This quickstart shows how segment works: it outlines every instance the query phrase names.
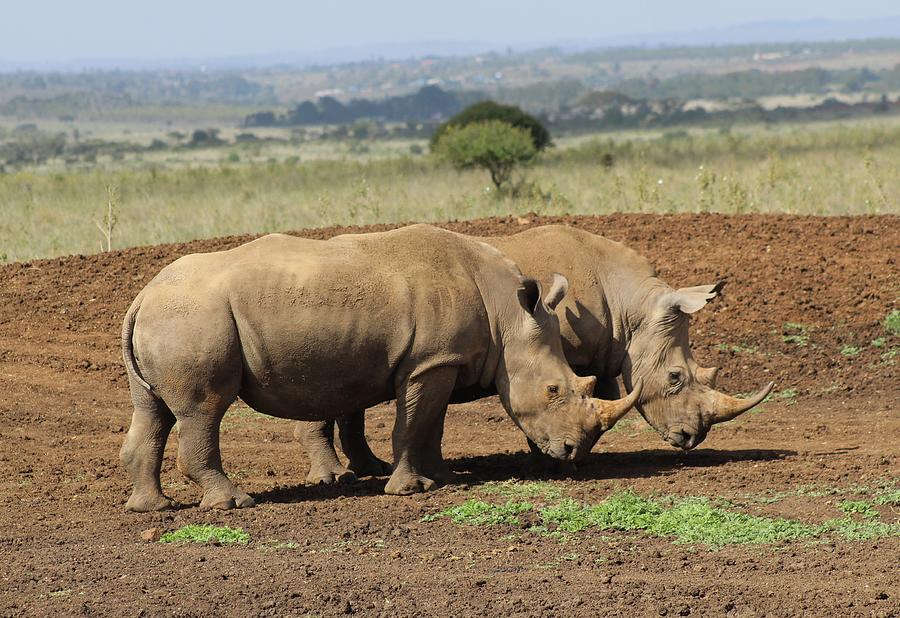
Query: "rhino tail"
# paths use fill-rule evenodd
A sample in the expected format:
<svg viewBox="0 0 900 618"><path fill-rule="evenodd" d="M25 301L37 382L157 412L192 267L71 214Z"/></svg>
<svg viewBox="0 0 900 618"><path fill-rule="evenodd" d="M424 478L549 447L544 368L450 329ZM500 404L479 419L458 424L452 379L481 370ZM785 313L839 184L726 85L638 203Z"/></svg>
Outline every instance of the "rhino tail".
<svg viewBox="0 0 900 618"><path fill-rule="evenodd" d="M127 372L136 382L149 392L153 394L153 388L142 376L138 368L136 359L134 353L133 340L133 336L136 319L141 303L143 296L143 290L134 300L127 313L123 322L122 333L122 345L123 357Z"/></svg>

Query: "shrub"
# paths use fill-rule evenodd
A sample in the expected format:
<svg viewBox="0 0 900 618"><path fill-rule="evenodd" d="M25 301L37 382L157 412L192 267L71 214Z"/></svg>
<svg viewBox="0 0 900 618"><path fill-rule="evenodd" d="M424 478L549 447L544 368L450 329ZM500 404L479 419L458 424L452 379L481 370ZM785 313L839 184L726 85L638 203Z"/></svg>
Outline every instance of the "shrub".
<svg viewBox="0 0 900 618"><path fill-rule="evenodd" d="M453 127L462 128L472 124L490 121L500 121L525 130L529 133L536 151L542 151L552 144L549 132L537 119L515 106L502 105L489 100L471 105L438 127L431 139L431 147L433 151L446 132Z"/></svg>
<svg viewBox="0 0 900 618"><path fill-rule="evenodd" d="M488 170L495 185L499 190L508 182L516 165L529 162L536 156L537 151L527 130L499 121L493 120L471 124L463 127L452 127L445 131L435 149L438 155L446 159L457 169L480 167Z"/></svg>

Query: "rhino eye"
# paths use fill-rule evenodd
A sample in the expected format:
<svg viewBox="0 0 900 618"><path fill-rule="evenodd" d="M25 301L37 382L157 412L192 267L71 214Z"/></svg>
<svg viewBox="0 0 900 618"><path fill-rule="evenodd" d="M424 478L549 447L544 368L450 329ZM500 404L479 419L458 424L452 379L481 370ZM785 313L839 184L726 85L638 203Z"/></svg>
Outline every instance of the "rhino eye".
<svg viewBox="0 0 900 618"><path fill-rule="evenodd" d="M674 386L680 384L682 380L682 375L680 371L670 371L668 374L668 381L670 385Z"/></svg>
<svg viewBox="0 0 900 618"><path fill-rule="evenodd" d="M559 386L554 384L547 386L547 390L548 394L553 395L558 395L559 391Z"/></svg>

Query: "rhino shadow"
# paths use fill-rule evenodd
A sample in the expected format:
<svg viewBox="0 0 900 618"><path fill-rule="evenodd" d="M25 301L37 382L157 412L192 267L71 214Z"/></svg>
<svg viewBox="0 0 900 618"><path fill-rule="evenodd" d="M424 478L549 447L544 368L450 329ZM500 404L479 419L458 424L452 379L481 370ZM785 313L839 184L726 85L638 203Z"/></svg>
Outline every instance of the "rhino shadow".
<svg viewBox="0 0 900 618"><path fill-rule="evenodd" d="M258 504L269 503L276 504L324 501L343 497L383 495L387 478L367 477L353 482L311 486L303 484L279 486L264 491L252 493L252 497Z"/></svg>
<svg viewBox="0 0 900 618"><path fill-rule="evenodd" d="M528 471L528 453L499 454L452 459L447 462L457 475L457 483L478 485L486 482L521 478L538 479L570 478L576 480L647 478L667 475L680 469L717 467L728 463L743 462L778 461L797 455L796 451L780 449L698 449L687 453L670 449L654 449L630 452L592 453L583 461L579 462L576 469L553 473Z"/></svg>
<svg viewBox="0 0 900 618"><path fill-rule="evenodd" d="M573 480L626 479L664 476L680 469L717 467L728 463L743 462L778 461L797 455L797 451L778 449L699 449L686 453L674 450L655 449L630 452L593 453L577 465L577 469L559 473L537 473L529 470L529 454L524 452L463 457L446 460L456 477L448 486L477 486L485 483L518 479L550 479L569 478ZM260 504L268 503L277 504L326 501L344 497L383 495L387 477L367 477L354 482L312 486L303 484L278 486L268 490L253 493L252 497Z"/></svg>

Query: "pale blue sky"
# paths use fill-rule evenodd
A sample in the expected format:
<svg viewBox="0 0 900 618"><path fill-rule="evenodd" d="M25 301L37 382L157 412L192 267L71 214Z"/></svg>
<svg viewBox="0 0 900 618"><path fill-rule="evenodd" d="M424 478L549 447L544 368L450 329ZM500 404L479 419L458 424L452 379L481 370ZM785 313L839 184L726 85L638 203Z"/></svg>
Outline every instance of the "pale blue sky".
<svg viewBox="0 0 900 618"><path fill-rule="evenodd" d="M256 0L248 3L231 0L159 0L135 2L126 0L0 0L0 63L48 60L205 58L295 52L320 52L328 49L441 41L488 43L498 49L544 42L599 40L624 35L716 29L749 22L777 20L861 20L900 15L898 0L752 0L744 3L725 0L639 0L607 2L560 0L541 2L526 0L455 0L439 3L408 0L320 1Z"/></svg>

